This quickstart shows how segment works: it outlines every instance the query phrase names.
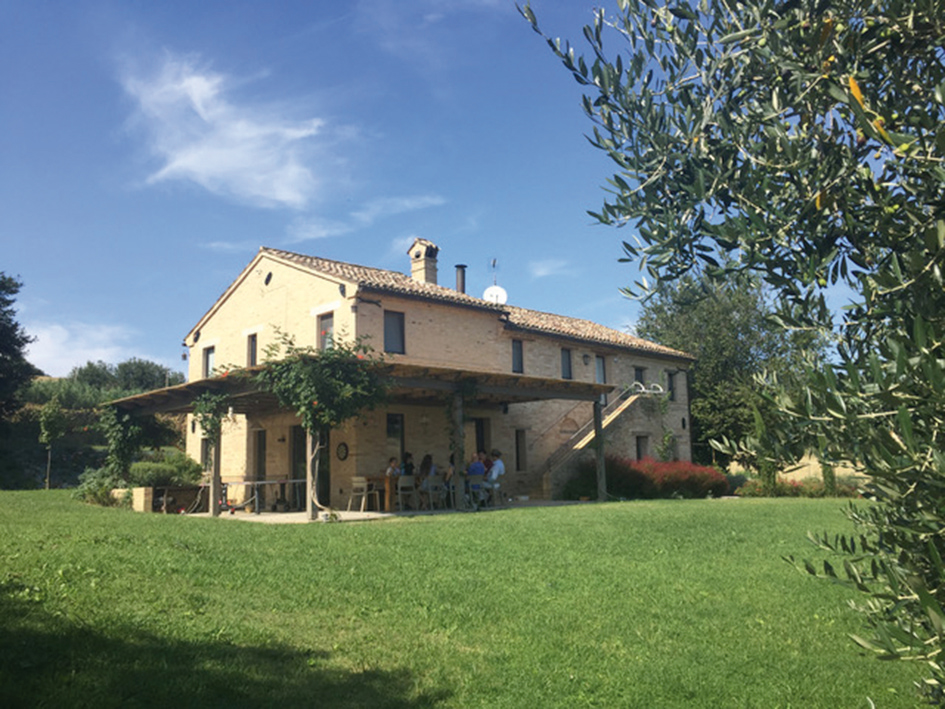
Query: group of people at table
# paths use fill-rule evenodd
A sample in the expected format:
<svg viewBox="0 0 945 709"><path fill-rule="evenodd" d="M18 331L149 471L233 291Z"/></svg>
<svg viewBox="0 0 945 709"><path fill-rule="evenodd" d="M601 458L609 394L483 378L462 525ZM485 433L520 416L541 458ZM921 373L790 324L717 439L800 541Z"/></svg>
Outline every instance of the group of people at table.
<svg viewBox="0 0 945 709"><path fill-rule="evenodd" d="M388 496L387 509L410 507L431 509L438 506L453 506L456 492L462 491L471 505L492 504L498 501L501 477L506 473L501 451L494 448L489 455L483 449L473 455L465 469L459 471L461 480L457 481L455 461L452 455L444 471L440 472L431 454L426 454L417 469L411 453L405 451L402 462L395 457L391 457L385 473ZM405 501L404 490L410 493Z"/></svg>

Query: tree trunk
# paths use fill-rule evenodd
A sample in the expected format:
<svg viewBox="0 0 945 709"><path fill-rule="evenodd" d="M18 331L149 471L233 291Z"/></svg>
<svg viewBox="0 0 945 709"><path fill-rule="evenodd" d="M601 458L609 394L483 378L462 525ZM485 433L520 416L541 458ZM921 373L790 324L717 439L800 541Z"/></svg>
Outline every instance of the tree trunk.
<svg viewBox="0 0 945 709"><path fill-rule="evenodd" d="M47 463L45 483L45 489L48 490L51 488L50 482L51 478L51 465L52 445L47 446Z"/></svg>
<svg viewBox="0 0 945 709"><path fill-rule="evenodd" d="M219 439L212 445L212 468L210 484L210 498L209 502L211 515L217 518L220 514L220 499L222 492L221 463L221 440Z"/></svg>
<svg viewBox="0 0 945 709"><path fill-rule="evenodd" d="M331 509L325 505L318 499L317 481L320 464L321 437L313 435L311 431L306 431L306 506L307 516L310 521L318 519L318 511Z"/></svg>

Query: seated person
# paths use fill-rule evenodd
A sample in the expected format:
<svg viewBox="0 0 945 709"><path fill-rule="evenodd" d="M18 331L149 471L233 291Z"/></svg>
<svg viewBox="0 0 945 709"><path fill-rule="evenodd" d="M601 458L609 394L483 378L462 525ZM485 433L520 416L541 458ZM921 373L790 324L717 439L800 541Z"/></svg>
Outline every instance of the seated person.
<svg viewBox="0 0 945 709"><path fill-rule="evenodd" d="M491 490L495 501L497 501L499 496L498 491L500 487L499 478L503 476L506 472L501 451L497 449L493 449L491 455L493 461L492 465L487 474L486 479L486 487Z"/></svg>
<svg viewBox="0 0 945 709"><path fill-rule="evenodd" d="M470 462L466 472L467 476L478 475L485 475L485 467L479 455L474 454Z"/></svg>

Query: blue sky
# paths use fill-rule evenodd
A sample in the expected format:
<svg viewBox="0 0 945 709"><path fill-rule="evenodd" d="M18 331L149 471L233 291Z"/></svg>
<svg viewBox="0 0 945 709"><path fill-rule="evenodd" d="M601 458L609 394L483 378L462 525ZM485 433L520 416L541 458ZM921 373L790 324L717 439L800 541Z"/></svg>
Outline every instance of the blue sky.
<svg viewBox="0 0 945 709"><path fill-rule="evenodd" d="M181 339L263 245L409 273L407 246L418 235L440 245L440 284L454 284L453 264L468 263L467 290L478 295L493 281L491 261L497 259L496 277L515 305L590 319L622 330L632 325L638 307L617 292L635 278L634 268L617 262L626 233L594 224L585 210L600 208L611 163L584 138L591 126L580 107L581 90L508 0L353 0L349 2L164 2L101 0L61 2L0 1L0 269L24 282L17 301L18 319L35 338L28 359L51 375L62 375L91 359L115 363L140 356L183 370ZM592 21L593 0L534 0L532 6L546 32L580 43L582 26Z"/></svg>

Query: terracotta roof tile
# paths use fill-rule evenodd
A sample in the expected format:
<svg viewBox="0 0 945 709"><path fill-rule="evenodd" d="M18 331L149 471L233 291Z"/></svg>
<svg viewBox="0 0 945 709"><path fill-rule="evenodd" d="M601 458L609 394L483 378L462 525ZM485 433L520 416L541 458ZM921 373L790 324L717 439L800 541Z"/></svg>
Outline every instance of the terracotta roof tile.
<svg viewBox="0 0 945 709"><path fill-rule="evenodd" d="M505 306L509 322L512 326L527 330L531 330L554 334L574 339L638 350L666 356L689 359L695 359L692 355L586 320L511 306Z"/></svg>
<svg viewBox="0 0 945 709"><path fill-rule="evenodd" d="M357 284L361 288L424 298L502 312L502 307L446 287L419 281L403 273L299 254L266 247L262 247L261 251L270 255L325 274Z"/></svg>
<svg viewBox="0 0 945 709"><path fill-rule="evenodd" d="M648 341L590 321L507 305L500 305L439 285L421 282L403 273L299 254L261 246L261 252L281 260L287 261L319 273L354 283L361 289L391 293L472 307L507 315L508 325L523 330L551 334L577 340L646 352L674 358L693 359L692 355Z"/></svg>

